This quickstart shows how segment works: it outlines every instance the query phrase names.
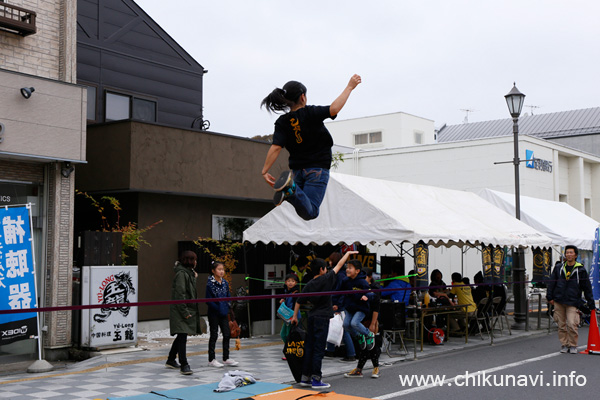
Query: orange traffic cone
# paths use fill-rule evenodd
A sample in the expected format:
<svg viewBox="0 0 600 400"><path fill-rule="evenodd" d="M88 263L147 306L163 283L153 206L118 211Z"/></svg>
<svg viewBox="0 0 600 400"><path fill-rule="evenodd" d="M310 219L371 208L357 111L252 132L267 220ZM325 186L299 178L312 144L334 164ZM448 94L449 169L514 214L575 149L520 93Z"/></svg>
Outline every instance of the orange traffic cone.
<svg viewBox="0 0 600 400"><path fill-rule="evenodd" d="M596 317L596 312L592 309L590 317L590 326L588 336L588 346L586 350L580 353L587 354L600 354L600 334Z"/></svg>

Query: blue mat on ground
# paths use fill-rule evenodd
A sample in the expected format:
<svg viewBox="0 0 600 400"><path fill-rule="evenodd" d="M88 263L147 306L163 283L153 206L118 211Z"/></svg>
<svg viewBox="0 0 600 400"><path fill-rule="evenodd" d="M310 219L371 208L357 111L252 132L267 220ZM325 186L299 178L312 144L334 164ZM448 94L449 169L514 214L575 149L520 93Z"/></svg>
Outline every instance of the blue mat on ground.
<svg viewBox="0 0 600 400"><path fill-rule="evenodd" d="M290 385L279 384L266 382L256 382L256 383L235 389L228 392L219 393L212 391L218 387L218 383L214 383L192 386L184 388L175 389L160 391L155 391L151 393L127 397L109 397L107 400L204 400L214 399L223 400L233 400L290 388Z"/></svg>

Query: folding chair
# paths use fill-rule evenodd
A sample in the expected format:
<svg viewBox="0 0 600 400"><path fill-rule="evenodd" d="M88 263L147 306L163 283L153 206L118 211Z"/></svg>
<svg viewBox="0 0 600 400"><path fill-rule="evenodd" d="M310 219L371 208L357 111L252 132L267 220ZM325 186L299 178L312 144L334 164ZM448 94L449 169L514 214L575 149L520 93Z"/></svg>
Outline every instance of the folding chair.
<svg viewBox="0 0 600 400"><path fill-rule="evenodd" d="M512 335L511 328L508 319L506 311L506 305L508 302L507 298L504 302L501 296L493 297L492 304L493 302L491 321L492 330L494 330L497 322L500 322L500 330L501 336L503 333L504 323L505 321L510 335Z"/></svg>
<svg viewBox="0 0 600 400"><path fill-rule="evenodd" d="M482 340L484 339L483 333L481 328L482 324L489 336L490 329L488 323L490 317L489 312L492 305L492 300L488 297L484 297L486 298L481 299L477 305L477 310L473 315L469 317L469 327L467 327L468 330L470 326L473 321L477 327L477 329Z"/></svg>

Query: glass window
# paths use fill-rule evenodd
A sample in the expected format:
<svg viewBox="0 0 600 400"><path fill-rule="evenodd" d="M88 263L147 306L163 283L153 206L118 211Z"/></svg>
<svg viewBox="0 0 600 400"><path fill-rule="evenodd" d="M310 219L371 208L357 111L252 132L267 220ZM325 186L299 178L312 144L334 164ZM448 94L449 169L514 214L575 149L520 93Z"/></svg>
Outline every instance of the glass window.
<svg viewBox="0 0 600 400"><path fill-rule="evenodd" d="M417 144L422 144L423 142L423 133L421 132L416 132L415 130L414 135L416 145Z"/></svg>
<svg viewBox="0 0 600 400"><path fill-rule="evenodd" d="M96 120L96 87L91 86L87 86L87 120L91 120L94 121Z"/></svg>
<svg viewBox="0 0 600 400"><path fill-rule="evenodd" d="M368 142L368 135L366 134L358 134L354 135L354 144L357 145L367 144Z"/></svg>
<svg viewBox="0 0 600 400"><path fill-rule="evenodd" d="M113 93L106 93L106 121L129 119L130 117L130 97Z"/></svg>
<svg viewBox="0 0 600 400"><path fill-rule="evenodd" d="M371 132L369 135L369 143L378 143L382 142L382 132Z"/></svg>
<svg viewBox="0 0 600 400"><path fill-rule="evenodd" d="M156 103L157 102L135 98L133 100L132 118L136 120L156 122Z"/></svg>

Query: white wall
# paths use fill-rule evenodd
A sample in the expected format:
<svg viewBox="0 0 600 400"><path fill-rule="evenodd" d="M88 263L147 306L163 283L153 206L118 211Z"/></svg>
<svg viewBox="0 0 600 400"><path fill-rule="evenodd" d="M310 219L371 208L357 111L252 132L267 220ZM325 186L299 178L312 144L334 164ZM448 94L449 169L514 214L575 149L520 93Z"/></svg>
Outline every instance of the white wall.
<svg viewBox="0 0 600 400"><path fill-rule="evenodd" d="M514 193L514 168L512 163L504 164L494 164L494 162L512 161L513 155L513 139L498 138L461 143L447 143L405 148L359 151L357 160L350 154L345 155L345 160L338 168L338 172L388 180L436 186L457 190L477 191L483 188L488 188L505 192ZM552 173L526 168L522 164L520 171L521 193L524 195L553 200L554 186ZM537 143L526 143L528 148L552 161L552 154ZM522 146L521 158L525 159L525 146ZM358 165L357 173L354 167Z"/></svg>
<svg viewBox="0 0 600 400"><path fill-rule="evenodd" d="M336 144L345 146L358 147L366 149L371 148L384 148L413 146L418 144L415 141L415 132L422 132L422 144L430 144L435 142L435 138L434 121L404 113L399 112L395 113L352 119L330 121L326 122L326 126L330 132ZM354 145L354 134L369 133L370 132L382 132L382 142L357 146Z"/></svg>

